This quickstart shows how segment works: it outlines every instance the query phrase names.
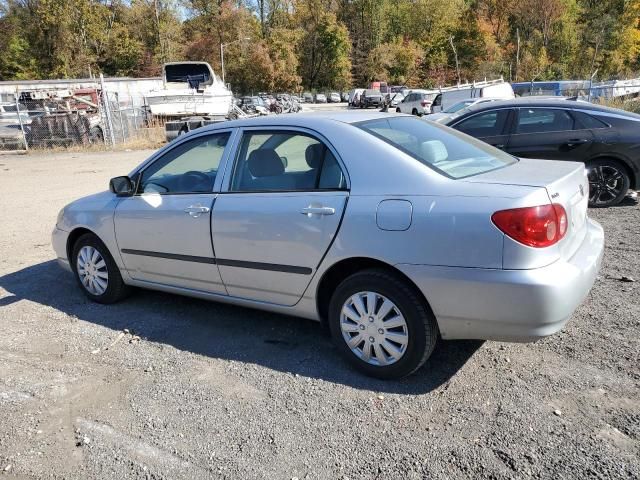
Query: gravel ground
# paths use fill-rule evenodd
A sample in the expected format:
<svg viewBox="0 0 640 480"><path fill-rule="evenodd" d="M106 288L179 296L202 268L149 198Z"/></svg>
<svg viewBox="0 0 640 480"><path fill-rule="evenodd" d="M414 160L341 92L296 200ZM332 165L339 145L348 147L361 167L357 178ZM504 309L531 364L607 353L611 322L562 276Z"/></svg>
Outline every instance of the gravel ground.
<svg viewBox="0 0 640 480"><path fill-rule="evenodd" d="M88 302L68 275L54 264L49 235L59 208L74 198L105 188L110 177L127 172L150 152L0 155L0 478L189 478L268 479L571 478L640 478L640 207L632 201L616 208L589 212L606 227L607 245L602 272L592 292L562 333L533 344L504 344L492 342L441 342L431 359L416 375L402 381L384 382L360 376L339 359L329 339L314 322L142 290L118 305L102 306ZM622 276L634 277L637 282L623 282Z"/></svg>

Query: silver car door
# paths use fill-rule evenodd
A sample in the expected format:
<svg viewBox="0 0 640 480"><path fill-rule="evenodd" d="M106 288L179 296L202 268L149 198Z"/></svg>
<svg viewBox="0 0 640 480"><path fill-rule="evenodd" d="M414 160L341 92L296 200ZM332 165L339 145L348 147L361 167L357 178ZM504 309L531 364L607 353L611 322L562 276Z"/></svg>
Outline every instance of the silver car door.
<svg viewBox="0 0 640 480"><path fill-rule="evenodd" d="M348 179L333 150L323 138L299 129L245 129L238 143L236 159L231 178L225 178L225 185L214 206L212 221L212 232L218 266L229 295L284 305L293 305L300 299L311 278L337 233L348 197Z"/></svg>
<svg viewBox="0 0 640 480"><path fill-rule="evenodd" d="M123 198L117 205L114 218L116 236L119 250L128 273L132 279L216 293L226 293L215 260L210 231L211 211L222 180L217 170L224 165L232 131L201 135L181 142L146 166L139 175L137 193L131 197Z"/></svg>

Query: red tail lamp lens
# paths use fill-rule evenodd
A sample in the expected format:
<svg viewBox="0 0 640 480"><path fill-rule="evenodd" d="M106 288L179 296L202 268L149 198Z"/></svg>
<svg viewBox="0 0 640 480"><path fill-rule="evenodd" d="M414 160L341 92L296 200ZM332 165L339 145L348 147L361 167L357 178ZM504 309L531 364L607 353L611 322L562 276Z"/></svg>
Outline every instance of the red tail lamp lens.
<svg viewBox="0 0 640 480"><path fill-rule="evenodd" d="M538 248L548 247L556 243L565 236L567 229L567 217L565 209L559 204L546 205L505 210L495 212L492 216L493 223L504 233L515 240L525 245Z"/></svg>

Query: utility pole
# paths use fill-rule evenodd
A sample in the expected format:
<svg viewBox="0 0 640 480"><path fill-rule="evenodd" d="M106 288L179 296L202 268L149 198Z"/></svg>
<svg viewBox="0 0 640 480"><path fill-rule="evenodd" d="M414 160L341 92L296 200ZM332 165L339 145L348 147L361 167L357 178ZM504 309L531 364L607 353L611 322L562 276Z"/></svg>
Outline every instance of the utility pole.
<svg viewBox="0 0 640 480"><path fill-rule="evenodd" d="M461 82L459 64L457 52L453 42L453 38L452 34L449 38L450 43L453 51L456 65L457 83L459 86Z"/></svg>
<svg viewBox="0 0 640 480"><path fill-rule="evenodd" d="M224 56L224 47L228 46L235 43L243 41L249 41L251 37L245 37L240 39L224 44L226 43L221 43L220 46L221 69L221 71L223 84L225 84L225 77Z"/></svg>
<svg viewBox="0 0 640 480"><path fill-rule="evenodd" d="M518 81L519 65L520 43L520 41L519 28L516 29L517 41L516 61L515 72L515 79L516 83Z"/></svg>

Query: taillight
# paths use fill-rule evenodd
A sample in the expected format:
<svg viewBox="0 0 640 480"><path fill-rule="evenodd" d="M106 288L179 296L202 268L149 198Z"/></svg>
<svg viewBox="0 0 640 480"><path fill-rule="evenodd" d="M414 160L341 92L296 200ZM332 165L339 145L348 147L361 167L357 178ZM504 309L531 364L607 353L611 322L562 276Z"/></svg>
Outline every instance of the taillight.
<svg viewBox="0 0 640 480"><path fill-rule="evenodd" d="M431 102L423 100L422 102L421 100L421 105L422 107L426 107L430 105L431 103Z"/></svg>
<svg viewBox="0 0 640 480"><path fill-rule="evenodd" d="M494 224L504 233L515 240L525 245L538 248L551 246L564 237L567 231L567 217L565 209L559 204L511 209L495 212L491 217Z"/></svg>

